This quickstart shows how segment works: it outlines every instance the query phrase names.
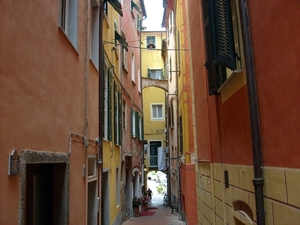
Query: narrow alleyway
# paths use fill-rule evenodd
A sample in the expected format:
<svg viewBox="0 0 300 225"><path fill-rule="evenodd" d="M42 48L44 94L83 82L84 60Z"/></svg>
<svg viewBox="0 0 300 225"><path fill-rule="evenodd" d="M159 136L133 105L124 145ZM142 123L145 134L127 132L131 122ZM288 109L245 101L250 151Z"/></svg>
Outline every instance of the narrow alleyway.
<svg viewBox="0 0 300 225"><path fill-rule="evenodd" d="M146 212L146 214L153 214L149 212L154 212L154 214L152 215L143 215L143 214L139 217L132 217L128 220L124 222L123 221L123 225L183 225L187 224L183 221L179 220L179 216L177 212L173 212L173 215L171 212L171 208L168 206L164 206L163 204L163 200L162 196L154 195L152 201L153 202L148 203L148 208L149 208Z"/></svg>
<svg viewBox="0 0 300 225"><path fill-rule="evenodd" d="M148 209L145 213L141 213L140 217L132 217L128 220L124 222L123 221L123 225L185 225L187 224L183 221L179 220L179 215L177 211L174 211L172 215L170 206L163 205L163 195L158 193L157 191L157 187L159 182L157 182L153 180L147 180L148 187L152 190L153 194L152 200L148 204Z"/></svg>

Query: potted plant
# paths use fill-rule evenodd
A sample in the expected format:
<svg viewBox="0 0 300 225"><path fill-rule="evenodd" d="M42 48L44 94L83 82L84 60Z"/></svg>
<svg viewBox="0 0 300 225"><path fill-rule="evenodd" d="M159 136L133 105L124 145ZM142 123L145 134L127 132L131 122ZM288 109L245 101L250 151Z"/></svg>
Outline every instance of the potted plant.
<svg viewBox="0 0 300 225"><path fill-rule="evenodd" d="M133 207L134 211L134 215L135 217L139 217L140 215L139 207L141 204L141 199L135 196L132 200Z"/></svg>
<svg viewBox="0 0 300 225"><path fill-rule="evenodd" d="M149 196L145 195L142 197L141 198L141 204L142 208L141 206L142 212L144 212L148 210L148 209L147 205L149 201Z"/></svg>

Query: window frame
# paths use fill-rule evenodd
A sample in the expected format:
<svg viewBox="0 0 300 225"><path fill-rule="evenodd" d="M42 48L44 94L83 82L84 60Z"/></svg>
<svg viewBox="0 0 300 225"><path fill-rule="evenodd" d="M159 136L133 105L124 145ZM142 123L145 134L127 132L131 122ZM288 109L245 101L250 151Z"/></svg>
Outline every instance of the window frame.
<svg viewBox="0 0 300 225"><path fill-rule="evenodd" d="M160 121L164 120L164 104L160 103L151 103L151 108L150 106L151 112L151 120L154 121ZM160 106L161 108L161 117L158 117L158 113L159 115L158 110ZM158 112L156 112L157 116L155 118L154 116L154 110Z"/></svg>
<svg viewBox="0 0 300 225"><path fill-rule="evenodd" d="M148 35L150 36L146 36L146 48L149 49L156 49L156 36L154 35ZM151 42L150 40L153 38L153 39ZM152 43L149 43L150 42Z"/></svg>
<svg viewBox="0 0 300 225"><path fill-rule="evenodd" d="M58 27L62 30L73 46L77 51L78 47L78 0L59 0L58 13Z"/></svg>
<svg viewBox="0 0 300 225"><path fill-rule="evenodd" d="M147 70L148 78L153 79L160 80L164 80L164 75L163 68L157 69L151 68L147 68ZM154 72L160 72L160 78L155 78L151 77L153 71L155 76L157 74Z"/></svg>
<svg viewBox="0 0 300 225"><path fill-rule="evenodd" d="M209 94L211 95L218 94L218 90L221 86L227 79L227 74L226 69L236 70L236 57L234 45L233 23L232 19L231 10L231 0L203 0L202 3L203 14L204 30L206 46L206 61L205 66L208 72L208 76Z"/></svg>

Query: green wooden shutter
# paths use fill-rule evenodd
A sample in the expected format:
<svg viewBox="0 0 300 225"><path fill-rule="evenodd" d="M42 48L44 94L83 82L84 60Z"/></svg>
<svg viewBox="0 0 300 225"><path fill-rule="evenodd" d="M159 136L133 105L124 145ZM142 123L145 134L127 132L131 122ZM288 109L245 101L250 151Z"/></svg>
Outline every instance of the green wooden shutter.
<svg viewBox="0 0 300 225"><path fill-rule="evenodd" d="M162 67L161 72L161 79L164 79L164 71Z"/></svg>
<svg viewBox="0 0 300 225"><path fill-rule="evenodd" d="M209 93L210 95L217 94L217 90L221 85L223 80L226 79L226 69L218 64L216 64L215 55L215 50L216 46L215 37L214 26L211 26L214 22L212 14L212 7L213 1L211 0L203 0L202 3L205 34L206 50L206 61L205 65L207 69L208 73L208 79Z"/></svg>
<svg viewBox="0 0 300 225"><path fill-rule="evenodd" d="M107 120L108 122L108 140L112 141L112 97L111 99L112 91L112 75L110 70L109 69L108 80L108 116Z"/></svg>
<svg viewBox="0 0 300 225"><path fill-rule="evenodd" d="M209 30L211 37L211 48L212 60L214 64L218 64L229 68L233 70L236 69L235 51L234 46L234 41L232 24L231 7L230 0L203 0L203 8L205 12L204 14L205 20L208 19L210 26Z"/></svg>
<svg viewBox="0 0 300 225"><path fill-rule="evenodd" d="M150 69L148 67L147 70L148 78L151 78Z"/></svg>
<svg viewBox="0 0 300 225"><path fill-rule="evenodd" d="M105 0L107 1L111 4L114 9L122 16L123 16L121 3L117 0Z"/></svg>
<svg viewBox="0 0 300 225"><path fill-rule="evenodd" d="M144 118L142 116L142 135L141 140L144 141Z"/></svg>
<svg viewBox="0 0 300 225"><path fill-rule="evenodd" d="M126 118L122 118L122 93L120 90L118 94L119 94L118 100L119 98L119 115L118 113L119 117L119 143L117 143L121 145L122 143L122 123L123 119L124 119Z"/></svg>
<svg viewBox="0 0 300 225"><path fill-rule="evenodd" d="M117 85L115 81L114 82L114 141L117 145L118 141L118 117L117 119L118 111L118 94Z"/></svg>

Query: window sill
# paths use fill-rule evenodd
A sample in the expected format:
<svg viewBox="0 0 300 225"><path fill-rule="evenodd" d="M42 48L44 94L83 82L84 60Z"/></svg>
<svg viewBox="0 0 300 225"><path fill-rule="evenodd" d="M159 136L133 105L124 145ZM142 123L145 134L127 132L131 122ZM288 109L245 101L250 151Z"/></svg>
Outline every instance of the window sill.
<svg viewBox="0 0 300 225"><path fill-rule="evenodd" d="M125 73L128 74L128 70L127 69L122 62L122 68Z"/></svg>
<svg viewBox="0 0 300 225"><path fill-rule="evenodd" d="M224 102L230 98L233 95L242 87L246 84L246 78L244 70L236 70L232 72L232 73L218 90L218 93L221 93L222 98L222 102Z"/></svg>
<svg viewBox="0 0 300 225"><path fill-rule="evenodd" d="M234 70L236 71L232 71L232 73L221 86L218 90L218 93L222 93L223 92L228 88L234 84L239 76L243 73L243 70Z"/></svg>
<svg viewBox="0 0 300 225"><path fill-rule="evenodd" d="M76 47L75 45L74 47L74 45L71 41L67 34L66 33L63 29L62 27L58 26L59 29L67 39L71 45L74 50L76 51L77 55L79 55L79 53Z"/></svg>
<svg viewBox="0 0 300 225"><path fill-rule="evenodd" d="M105 20L106 24L107 25L107 28L110 28L109 24L108 17L105 15L103 16L104 20ZM105 14L105 13L104 13Z"/></svg>

